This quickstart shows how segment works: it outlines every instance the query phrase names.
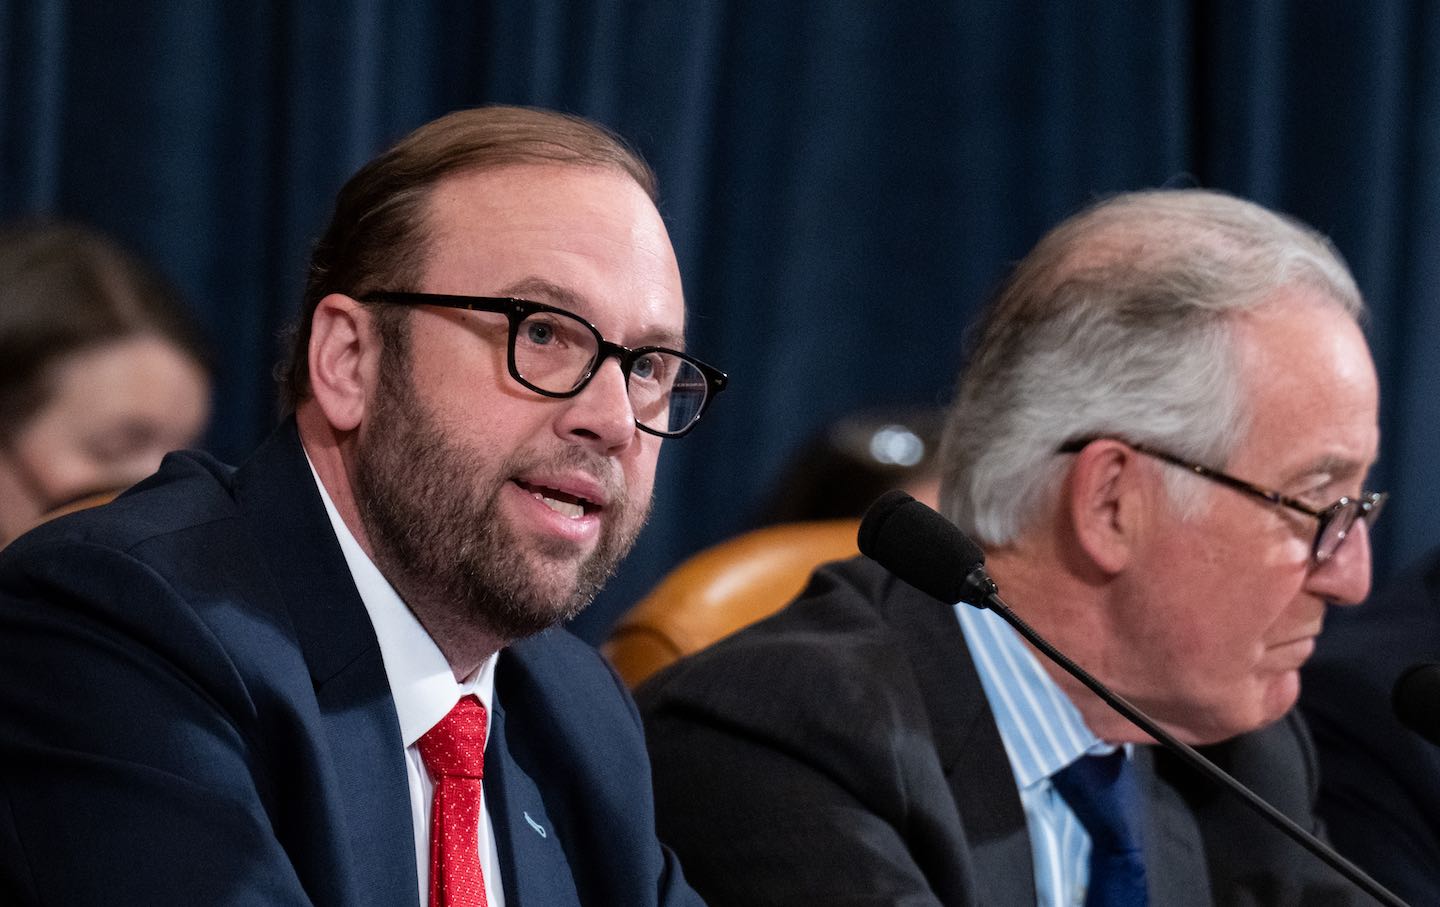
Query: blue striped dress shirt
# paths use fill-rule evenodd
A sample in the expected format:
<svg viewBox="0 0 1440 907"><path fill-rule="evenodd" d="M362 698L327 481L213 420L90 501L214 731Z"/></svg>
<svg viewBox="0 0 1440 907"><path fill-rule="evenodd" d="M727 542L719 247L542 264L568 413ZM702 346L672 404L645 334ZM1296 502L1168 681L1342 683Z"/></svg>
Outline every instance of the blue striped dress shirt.
<svg viewBox="0 0 1440 907"><path fill-rule="evenodd" d="M1083 904L1088 880L1089 839L1084 829L1050 781L1050 776L1085 754L1114 752L1114 746L1099 740L1085 724L1079 712L1043 668L1015 630L994 612L961 603L954 606L1017 783L1031 841L1038 906L1043 907L1075 907Z"/></svg>

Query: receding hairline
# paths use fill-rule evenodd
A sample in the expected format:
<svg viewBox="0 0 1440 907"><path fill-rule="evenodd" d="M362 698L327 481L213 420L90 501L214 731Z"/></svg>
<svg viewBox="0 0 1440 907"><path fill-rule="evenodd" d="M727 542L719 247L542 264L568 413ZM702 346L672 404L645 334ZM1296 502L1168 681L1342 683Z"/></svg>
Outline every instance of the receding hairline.
<svg viewBox="0 0 1440 907"><path fill-rule="evenodd" d="M278 369L281 414L286 414L310 394L308 351L312 316L321 297L338 292L360 297L372 289L412 282L428 264L430 248L425 221L432 192L450 176L520 164L550 164L601 168L628 175L659 211L657 176L637 149L605 125L571 114L531 107L489 105L452 112L419 127L357 170L340 190L328 223L314 244L300 310L287 337L288 355ZM404 314L394 319L381 317L398 325Z"/></svg>
<svg viewBox="0 0 1440 907"><path fill-rule="evenodd" d="M418 277L422 278L428 267L439 237L434 219L436 197L450 187L471 180L495 178L514 172L558 170L608 175L638 188L644 193L662 224L656 199L650 188L625 167L619 163L525 158L500 162L487 161L446 173L435 180L414 190L413 200L417 217L415 226L414 245L418 254L414 265Z"/></svg>
<svg viewBox="0 0 1440 907"><path fill-rule="evenodd" d="M606 125L564 112L519 106L495 105L454 111L421 126L366 165L408 157L419 148L437 146L445 151L429 161L427 166L444 172L439 178L429 183L432 187L452 175L524 164L549 164L604 168L627 174L658 205L658 193L655 174L635 147ZM477 118L483 119L490 134L484 141L473 141Z"/></svg>
<svg viewBox="0 0 1440 907"><path fill-rule="evenodd" d="M1037 257L1043 264L1032 272L1032 293L1050 294L1068 281L1106 280L1119 271L1145 275L1185 270L1189 259L1209 253L1218 257L1230 252L1243 259L1257 239L1313 258L1311 266L1294 269L1264 288L1255 303L1286 286L1313 287L1358 321L1364 312L1364 303L1339 253L1327 237L1297 219L1222 191L1196 189L1186 190L1155 189L1119 194L1098 200L1048 233L1028 258Z"/></svg>

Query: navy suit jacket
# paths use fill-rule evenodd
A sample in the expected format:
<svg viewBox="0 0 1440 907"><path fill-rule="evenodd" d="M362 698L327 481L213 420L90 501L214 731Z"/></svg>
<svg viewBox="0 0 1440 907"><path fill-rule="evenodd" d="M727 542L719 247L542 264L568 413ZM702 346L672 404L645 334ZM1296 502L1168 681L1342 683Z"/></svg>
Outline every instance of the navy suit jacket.
<svg viewBox="0 0 1440 907"><path fill-rule="evenodd" d="M1031 841L1009 761L954 610L895 578L871 560L858 558L820 568L803 594L783 611L661 672L637 692L651 747L660 833L678 852L694 885L712 905L1035 905ZM1171 907L1368 903L1353 886L1186 765L1155 747L1138 747L1136 758L1146 805L1146 861L1151 903ZM1317 829L1311 809L1317 778L1314 752L1295 713L1275 725L1205 750L1208 756L1303 826Z"/></svg>
<svg viewBox="0 0 1440 907"><path fill-rule="evenodd" d="M169 456L161 471L115 503L43 526L0 553L0 902L32 904L240 904L415 905L419 887L403 743L376 639L290 422L237 471L193 452ZM656 840L647 761L638 716L620 681L591 648L558 629L504 649L498 661L484 784L495 827L508 906L698 904L671 855Z"/></svg>
<svg viewBox="0 0 1440 907"><path fill-rule="evenodd" d="M1335 609L1320 638L1316 655L1304 670L1301 704L1313 729L1320 754L1322 781L1319 811L1331 830L1336 847L1396 894L1415 904L1440 904L1440 748L1403 726L1391 710L1391 695L1396 679L1416 663L1440 662L1440 551L1435 551L1359 609Z"/></svg>

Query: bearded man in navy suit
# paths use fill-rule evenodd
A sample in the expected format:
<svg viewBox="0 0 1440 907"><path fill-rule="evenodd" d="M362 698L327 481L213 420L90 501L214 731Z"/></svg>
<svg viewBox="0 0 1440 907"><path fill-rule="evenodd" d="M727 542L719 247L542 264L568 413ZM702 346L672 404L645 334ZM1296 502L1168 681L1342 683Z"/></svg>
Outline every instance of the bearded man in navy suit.
<svg viewBox="0 0 1440 907"><path fill-rule="evenodd" d="M542 111L497 107L458 112L422 127L354 175L314 253L284 391L290 416L246 464L235 470L199 453L172 454L158 473L110 505L47 524L0 555L0 898L6 903L333 904L480 903L518 905L699 903L655 834L648 768L637 711L616 677L591 649L555 627L584 606L631 545L647 515L661 439L687 433L724 383L724 375L684 353L681 280L647 166L610 133L584 120ZM431 829L439 778L420 742L464 701L480 710L478 807L461 844ZM452 857L477 867L470 892L453 891Z"/></svg>

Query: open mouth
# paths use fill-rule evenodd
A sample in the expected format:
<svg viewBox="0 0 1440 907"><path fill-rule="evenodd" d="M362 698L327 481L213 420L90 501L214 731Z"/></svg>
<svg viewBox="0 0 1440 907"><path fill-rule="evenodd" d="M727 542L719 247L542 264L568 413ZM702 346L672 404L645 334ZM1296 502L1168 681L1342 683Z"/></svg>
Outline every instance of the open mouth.
<svg viewBox="0 0 1440 907"><path fill-rule="evenodd" d="M528 483L516 478L515 482L518 486L556 512L574 520L599 509L595 503L584 498L544 486Z"/></svg>

